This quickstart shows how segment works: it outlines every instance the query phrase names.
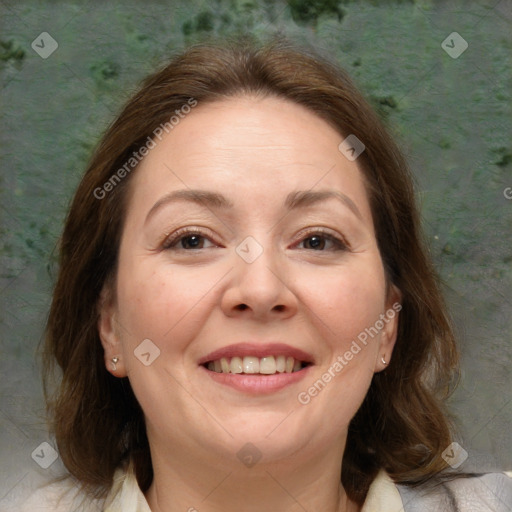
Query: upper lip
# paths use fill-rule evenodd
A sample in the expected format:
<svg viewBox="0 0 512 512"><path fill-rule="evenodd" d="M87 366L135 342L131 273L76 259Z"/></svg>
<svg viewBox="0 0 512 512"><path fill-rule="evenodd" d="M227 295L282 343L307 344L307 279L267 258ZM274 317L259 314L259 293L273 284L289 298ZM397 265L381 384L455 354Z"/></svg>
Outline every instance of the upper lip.
<svg viewBox="0 0 512 512"><path fill-rule="evenodd" d="M243 342L241 343L233 344L216 350L203 357L199 361L199 365L212 361L218 360L222 358L240 357L251 356L261 358L268 356L290 356L299 361L313 364L314 360L312 355L302 350L283 343L273 343Z"/></svg>

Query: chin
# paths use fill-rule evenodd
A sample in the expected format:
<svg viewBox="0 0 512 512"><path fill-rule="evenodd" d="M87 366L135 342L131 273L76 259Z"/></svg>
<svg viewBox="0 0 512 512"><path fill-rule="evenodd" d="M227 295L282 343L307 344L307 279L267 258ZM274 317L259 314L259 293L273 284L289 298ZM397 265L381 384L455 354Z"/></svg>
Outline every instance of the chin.
<svg viewBox="0 0 512 512"><path fill-rule="evenodd" d="M290 460L299 452L303 452L306 446L311 444L315 430L319 430L321 426L316 429L309 423L305 429L304 424L298 425L292 419L293 413L287 418L287 414L261 413L244 414L244 424L236 423L225 426L234 437L228 440L230 452L236 451L238 457L245 451L254 451L261 456L261 462L278 462L284 459Z"/></svg>

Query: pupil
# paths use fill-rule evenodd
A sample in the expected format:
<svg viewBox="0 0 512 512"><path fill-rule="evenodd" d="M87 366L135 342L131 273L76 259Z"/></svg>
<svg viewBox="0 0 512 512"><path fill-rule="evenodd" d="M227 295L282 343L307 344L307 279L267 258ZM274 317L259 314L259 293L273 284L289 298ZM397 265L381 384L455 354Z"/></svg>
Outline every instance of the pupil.
<svg viewBox="0 0 512 512"><path fill-rule="evenodd" d="M196 235L193 235L188 237L183 240L185 246L198 247L198 246L200 242L200 237Z"/></svg>
<svg viewBox="0 0 512 512"><path fill-rule="evenodd" d="M322 246L322 242L321 237L315 236L310 238L310 246L313 248L317 248L321 246Z"/></svg>

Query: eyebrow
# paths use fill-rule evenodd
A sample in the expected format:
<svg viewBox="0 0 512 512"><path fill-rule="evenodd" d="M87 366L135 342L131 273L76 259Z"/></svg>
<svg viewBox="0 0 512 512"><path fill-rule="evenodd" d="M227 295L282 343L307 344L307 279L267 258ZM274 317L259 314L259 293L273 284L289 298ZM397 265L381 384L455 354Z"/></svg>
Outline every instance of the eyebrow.
<svg viewBox="0 0 512 512"><path fill-rule="evenodd" d="M330 199L336 199L346 206L361 220L364 220L361 213L354 202L346 195L340 192L331 190L326 190L314 191L308 190L310 191L298 191L289 193L285 201L285 205L288 210L292 210L297 208L306 207L316 203Z"/></svg>
<svg viewBox="0 0 512 512"><path fill-rule="evenodd" d="M178 201L190 201L208 208L229 209L234 207L234 203L221 194L211 191L196 189L180 189L172 192L164 196L155 203L146 216L145 223L160 209L166 205ZM337 191L327 190L313 191L310 190L306 191L298 191L292 192L287 196L284 204L287 210L292 210L306 207L325 200L332 199L337 199L348 208L361 220L363 220L361 213L354 202L346 195Z"/></svg>
<svg viewBox="0 0 512 512"><path fill-rule="evenodd" d="M208 207L226 209L234 207L234 204L221 194L205 190L181 189L172 192L164 196L155 203L149 211L146 217L145 223L162 207L173 202L183 200L196 203L197 204Z"/></svg>

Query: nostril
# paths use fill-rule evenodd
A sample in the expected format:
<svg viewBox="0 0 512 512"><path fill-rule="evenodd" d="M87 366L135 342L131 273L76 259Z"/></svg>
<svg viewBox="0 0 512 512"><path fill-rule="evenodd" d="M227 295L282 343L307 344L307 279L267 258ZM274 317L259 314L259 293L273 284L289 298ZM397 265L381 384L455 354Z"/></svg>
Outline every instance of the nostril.
<svg viewBox="0 0 512 512"><path fill-rule="evenodd" d="M278 305L273 308L278 311L283 311L284 307L284 305Z"/></svg>
<svg viewBox="0 0 512 512"><path fill-rule="evenodd" d="M237 309L242 310L244 310L248 308L249 307L245 304L241 304L237 306Z"/></svg>

